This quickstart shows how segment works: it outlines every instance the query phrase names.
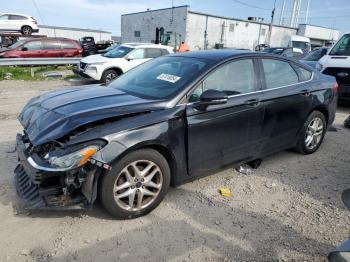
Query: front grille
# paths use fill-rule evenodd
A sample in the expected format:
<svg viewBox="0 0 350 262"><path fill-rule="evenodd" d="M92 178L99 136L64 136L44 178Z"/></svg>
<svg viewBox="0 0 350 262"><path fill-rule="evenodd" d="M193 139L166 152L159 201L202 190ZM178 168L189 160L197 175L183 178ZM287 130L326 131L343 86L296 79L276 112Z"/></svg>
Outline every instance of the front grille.
<svg viewBox="0 0 350 262"><path fill-rule="evenodd" d="M44 205L44 203L39 193L39 188L26 173L22 165L18 164L16 168L14 172L15 172L15 183L17 192L19 196L24 202L24 207L27 208L36 208L40 207Z"/></svg>
<svg viewBox="0 0 350 262"><path fill-rule="evenodd" d="M87 63L81 62L80 63L80 67L82 70L86 70L85 69L87 65Z"/></svg>

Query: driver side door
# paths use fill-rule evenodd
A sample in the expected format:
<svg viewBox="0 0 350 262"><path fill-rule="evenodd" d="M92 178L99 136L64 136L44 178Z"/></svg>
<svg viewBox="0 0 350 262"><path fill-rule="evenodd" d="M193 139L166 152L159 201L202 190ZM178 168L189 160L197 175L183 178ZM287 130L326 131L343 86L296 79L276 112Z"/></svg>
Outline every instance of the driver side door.
<svg viewBox="0 0 350 262"><path fill-rule="evenodd" d="M258 65L254 59L249 58L228 62L209 74L195 89L188 97L189 104L186 109L187 118L188 152L188 163L190 175L200 176L211 172L209 171L220 169L230 165L246 162L253 160L259 155L261 134L264 111L263 107L260 102L261 98L260 85L257 78L258 74ZM225 92L228 97L228 101L224 104L207 106L205 109L200 107L200 95L207 90L216 90Z"/></svg>
<svg viewBox="0 0 350 262"><path fill-rule="evenodd" d="M125 72L145 62L149 60L150 59L146 58L146 49L144 48L138 48L130 52L130 53L127 57L127 62L126 60L125 66L123 71Z"/></svg>

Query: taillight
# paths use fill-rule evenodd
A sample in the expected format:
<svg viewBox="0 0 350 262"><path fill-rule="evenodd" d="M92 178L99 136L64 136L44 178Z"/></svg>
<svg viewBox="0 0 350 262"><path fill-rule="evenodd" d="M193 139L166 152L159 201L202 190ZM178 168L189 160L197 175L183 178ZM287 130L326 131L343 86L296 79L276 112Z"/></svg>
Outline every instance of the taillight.
<svg viewBox="0 0 350 262"><path fill-rule="evenodd" d="M338 89L339 87L337 82L335 82L332 87L332 89L333 93L337 93L338 91Z"/></svg>

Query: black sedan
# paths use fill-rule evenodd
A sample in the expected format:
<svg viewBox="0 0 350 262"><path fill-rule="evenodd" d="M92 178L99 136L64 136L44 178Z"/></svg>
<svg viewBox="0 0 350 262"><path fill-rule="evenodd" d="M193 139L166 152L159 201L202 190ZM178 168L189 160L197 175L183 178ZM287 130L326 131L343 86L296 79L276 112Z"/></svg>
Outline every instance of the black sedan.
<svg viewBox="0 0 350 262"><path fill-rule="evenodd" d="M19 163L15 170L15 179L18 193L28 208L47 209L91 207L98 195L104 206L110 213L119 218L131 218L147 214L161 202L171 185L176 186L225 168L256 160L285 149L294 148L302 154L311 154L320 147L327 129L335 118L337 95L337 84L333 77L324 75L301 63L284 57L252 52L224 50L183 53L160 57L137 67L105 86L88 86L59 90L31 99L18 117L24 128L23 134L17 134L17 148Z"/></svg>

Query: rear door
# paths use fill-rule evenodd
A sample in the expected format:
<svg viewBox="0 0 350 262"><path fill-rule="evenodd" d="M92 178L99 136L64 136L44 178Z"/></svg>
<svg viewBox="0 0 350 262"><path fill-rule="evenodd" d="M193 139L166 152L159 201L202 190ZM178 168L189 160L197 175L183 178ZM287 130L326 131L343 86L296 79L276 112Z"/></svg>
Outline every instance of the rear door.
<svg viewBox="0 0 350 262"><path fill-rule="evenodd" d="M28 18L20 15L9 15L10 27L11 27L10 29L18 31L21 30L22 26L27 22Z"/></svg>
<svg viewBox="0 0 350 262"><path fill-rule="evenodd" d="M43 42L42 57L60 57L62 56L61 41L57 40L44 40Z"/></svg>
<svg viewBox="0 0 350 262"><path fill-rule="evenodd" d="M61 56L64 57L71 57L79 55L79 53L76 45L71 41L62 40L61 43L62 48L61 52Z"/></svg>
<svg viewBox="0 0 350 262"><path fill-rule="evenodd" d="M223 65L210 74L189 96L186 112L187 114L188 136L188 158L189 174L197 176L207 173L208 171L218 169L235 163L244 162L254 159L260 152L261 125L263 120L263 108L260 102L261 96L256 78L257 74L257 69L254 59L244 59L230 62ZM229 96L227 104L209 106L204 110L197 109L199 98L202 92L211 89L223 91Z"/></svg>
<svg viewBox="0 0 350 262"><path fill-rule="evenodd" d="M298 134L308 115L311 109L312 102L311 87L308 82L312 76L312 72L309 71L285 60L281 60L273 58L264 58L260 60L261 71L261 77L265 89L263 93L263 102L265 109L264 121L262 133L264 141L263 144L263 150L264 154L269 154L277 151L295 146Z"/></svg>

